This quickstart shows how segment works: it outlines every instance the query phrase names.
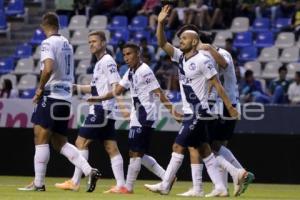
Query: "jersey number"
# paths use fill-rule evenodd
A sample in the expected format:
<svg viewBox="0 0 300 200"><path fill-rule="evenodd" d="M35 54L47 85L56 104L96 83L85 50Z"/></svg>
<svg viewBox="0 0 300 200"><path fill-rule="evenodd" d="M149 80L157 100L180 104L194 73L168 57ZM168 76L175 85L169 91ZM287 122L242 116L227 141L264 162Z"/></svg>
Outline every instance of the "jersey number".
<svg viewBox="0 0 300 200"><path fill-rule="evenodd" d="M68 75L70 74L71 63L70 62L71 56L72 55L68 54L66 55L65 56L66 67L65 70L65 74Z"/></svg>

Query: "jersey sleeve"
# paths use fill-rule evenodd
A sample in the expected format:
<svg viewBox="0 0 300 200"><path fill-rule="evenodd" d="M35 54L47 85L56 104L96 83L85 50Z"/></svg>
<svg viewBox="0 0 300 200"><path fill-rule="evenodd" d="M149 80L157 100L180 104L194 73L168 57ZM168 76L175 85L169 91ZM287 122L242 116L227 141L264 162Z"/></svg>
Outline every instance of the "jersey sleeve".
<svg viewBox="0 0 300 200"><path fill-rule="evenodd" d="M203 74L206 79L210 79L217 74L216 66L215 62L212 61L214 60L209 59L205 59L207 60L204 60L203 64L200 65L200 69L202 74Z"/></svg>
<svg viewBox="0 0 300 200"><path fill-rule="evenodd" d="M153 72L149 69L147 70L145 70L142 74L141 72L140 80L141 82L144 86L144 88L146 92L150 92L158 88L160 88L160 86Z"/></svg>
<svg viewBox="0 0 300 200"><path fill-rule="evenodd" d="M119 84L123 87L127 89L130 87L130 82L128 77L129 75L129 70L131 69L128 69L121 80L120 79Z"/></svg>
<svg viewBox="0 0 300 200"><path fill-rule="evenodd" d="M228 67L232 62L232 60L228 54L223 52L220 52L221 55L225 60L227 64Z"/></svg>
<svg viewBox="0 0 300 200"><path fill-rule="evenodd" d="M53 60L55 60L54 52L53 47L49 42L44 41L43 43L42 41L41 48L41 55L40 59L41 63L45 60L49 58Z"/></svg>
<svg viewBox="0 0 300 200"><path fill-rule="evenodd" d="M117 64L113 61L115 60L109 59L108 60L105 65L104 70L106 75L108 79L110 84L117 83L120 81L120 76L117 69Z"/></svg>
<svg viewBox="0 0 300 200"><path fill-rule="evenodd" d="M172 61L179 63L180 58L183 53L181 50L175 47L173 47L174 51L173 56L171 58Z"/></svg>

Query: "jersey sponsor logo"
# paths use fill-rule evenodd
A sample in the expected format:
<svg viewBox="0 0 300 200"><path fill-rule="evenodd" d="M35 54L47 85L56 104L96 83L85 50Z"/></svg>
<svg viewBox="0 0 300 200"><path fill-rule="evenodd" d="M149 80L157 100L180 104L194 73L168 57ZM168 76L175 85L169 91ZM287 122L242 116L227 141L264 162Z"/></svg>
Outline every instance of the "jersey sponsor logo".
<svg viewBox="0 0 300 200"><path fill-rule="evenodd" d="M195 63L191 63L189 66L190 71L191 70L195 70L196 68L196 64Z"/></svg>
<svg viewBox="0 0 300 200"><path fill-rule="evenodd" d="M68 42L64 42L63 45L62 51L70 51L71 49Z"/></svg>

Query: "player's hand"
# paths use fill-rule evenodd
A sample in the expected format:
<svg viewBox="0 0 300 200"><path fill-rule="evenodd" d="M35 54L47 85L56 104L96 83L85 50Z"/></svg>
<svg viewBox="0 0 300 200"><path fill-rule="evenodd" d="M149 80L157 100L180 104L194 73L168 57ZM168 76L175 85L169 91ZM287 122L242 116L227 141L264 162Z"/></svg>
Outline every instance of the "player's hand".
<svg viewBox="0 0 300 200"><path fill-rule="evenodd" d="M87 101L89 103L93 103L91 104L95 103L98 103L102 101L100 97L98 97L92 96L88 98Z"/></svg>
<svg viewBox="0 0 300 200"><path fill-rule="evenodd" d="M35 93L35 96L33 98L33 103L37 104L38 102L41 98L43 94L43 90L39 88L38 88Z"/></svg>
<svg viewBox="0 0 300 200"><path fill-rule="evenodd" d="M169 5L164 5L162 9L158 16L158 23L164 23L168 16L170 12L172 7Z"/></svg>
<svg viewBox="0 0 300 200"><path fill-rule="evenodd" d="M198 49L201 50L210 51L213 47L209 44L201 43L203 44L199 44Z"/></svg>
<svg viewBox="0 0 300 200"><path fill-rule="evenodd" d="M229 113L232 118L239 119L240 118L240 114L237 110L237 109L232 106L231 106L228 111L229 111Z"/></svg>

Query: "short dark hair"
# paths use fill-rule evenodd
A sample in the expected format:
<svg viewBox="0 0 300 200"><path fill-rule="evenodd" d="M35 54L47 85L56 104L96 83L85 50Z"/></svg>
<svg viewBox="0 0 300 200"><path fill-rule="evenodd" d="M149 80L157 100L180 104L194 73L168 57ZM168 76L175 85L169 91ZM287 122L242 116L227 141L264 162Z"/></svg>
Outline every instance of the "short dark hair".
<svg viewBox="0 0 300 200"><path fill-rule="evenodd" d="M227 38L225 41L232 44L233 43L233 39L231 38Z"/></svg>
<svg viewBox="0 0 300 200"><path fill-rule="evenodd" d="M287 72L288 71L286 66L281 66L278 70L279 74L281 71L286 71Z"/></svg>
<svg viewBox="0 0 300 200"><path fill-rule="evenodd" d="M89 36L94 36L95 35L99 37L102 41L106 41L106 37L104 32L102 31L93 31L91 32L90 32L88 36L91 37Z"/></svg>
<svg viewBox="0 0 300 200"><path fill-rule="evenodd" d="M251 76L253 76L253 71L251 70L246 70L245 74L245 78L247 78Z"/></svg>
<svg viewBox="0 0 300 200"><path fill-rule="evenodd" d="M130 42L127 43L122 46L122 50L126 49L124 48L129 48L133 49L137 52L140 52L140 48L137 44Z"/></svg>
<svg viewBox="0 0 300 200"><path fill-rule="evenodd" d="M190 24L188 24L183 26L177 31L177 34L176 32L177 37L181 37L180 36L184 31L189 30L195 31L198 35L200 31L199 29L196 25Z"/></svg>
<svg viewBox="0 0 300 200"><path fill-rule="evenodd" d="M199 32L199 37L202 43L205 43L212 44L213 40L212 38L212 34L208 32L200 31Z"/></svg>
<svg viewBox="0 0 300 200"><path fill-rule="evenodd" d="M42 22L41 25L45 26L49 26L58 30L59 28L59 20L57 14L53 12L49 12L45 14L44 14L42 18Z"/></svg>

